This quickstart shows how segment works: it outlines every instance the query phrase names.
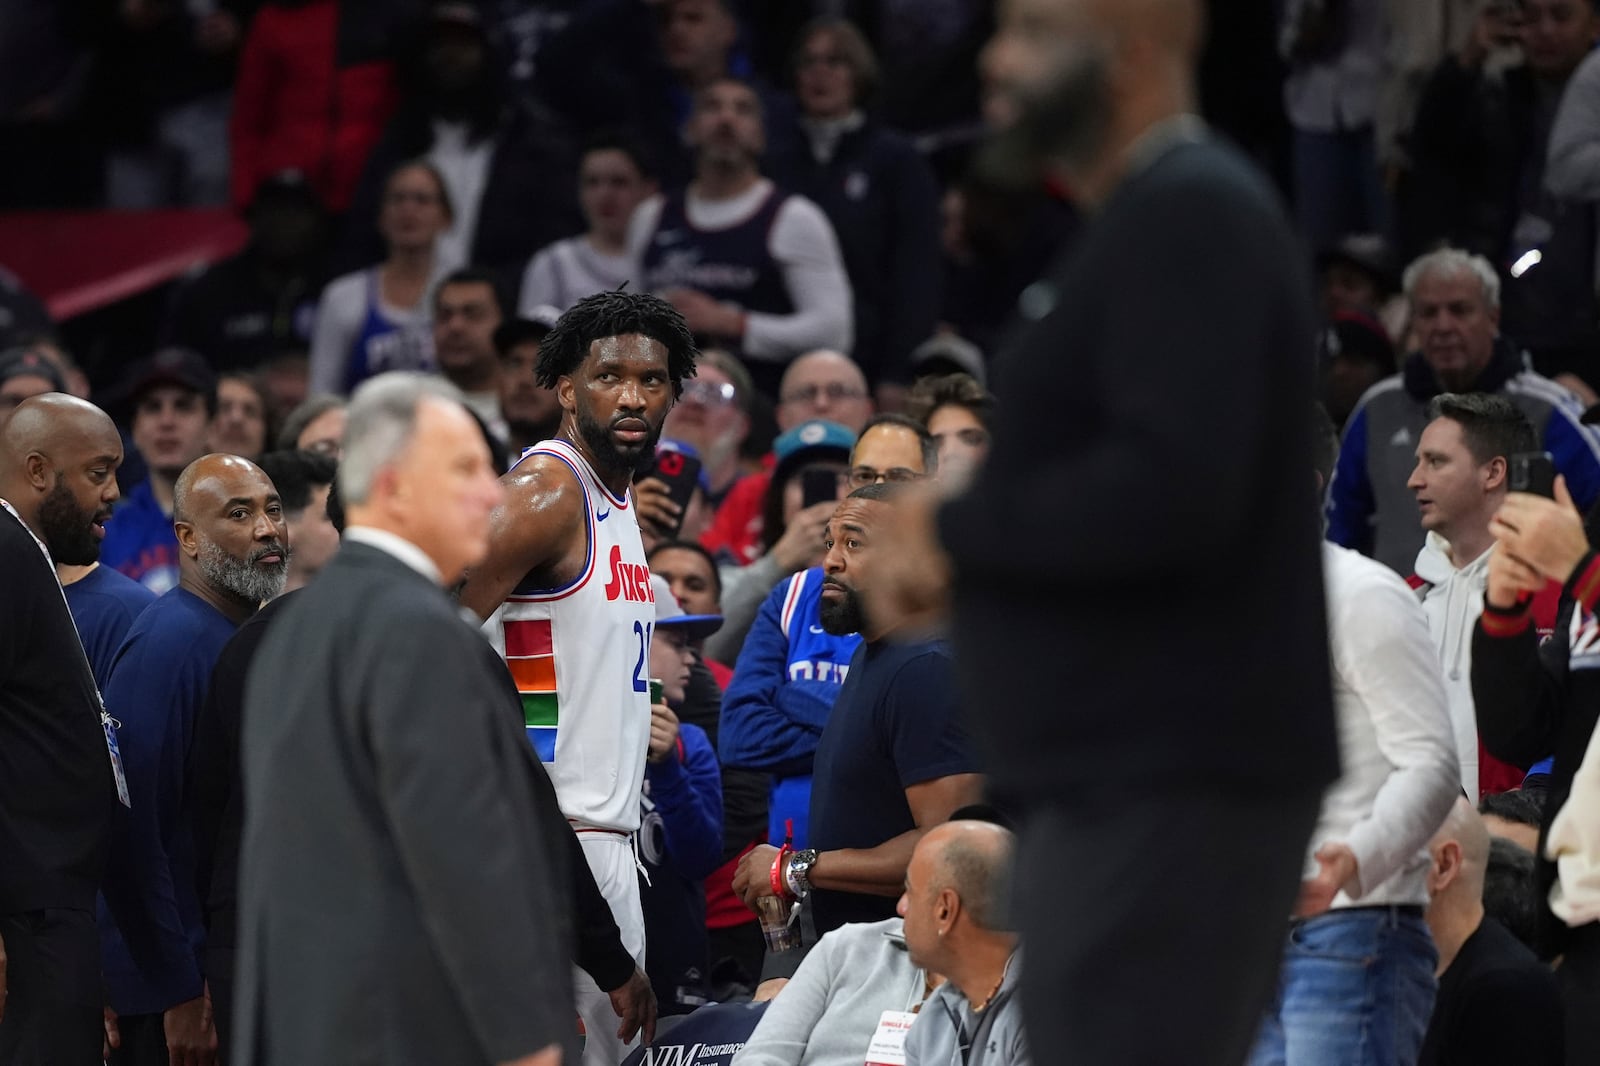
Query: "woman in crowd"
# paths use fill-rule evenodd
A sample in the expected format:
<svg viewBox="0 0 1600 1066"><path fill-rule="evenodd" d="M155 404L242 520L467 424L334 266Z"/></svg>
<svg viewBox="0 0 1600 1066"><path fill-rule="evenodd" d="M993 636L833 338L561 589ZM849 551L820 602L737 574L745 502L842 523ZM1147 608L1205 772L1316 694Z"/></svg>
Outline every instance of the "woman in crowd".
<svg viewBox="0 0 1600 1066"><path fill-rule="evenodd" d="M417 159L396 168L388 177L379 213L379 228L388 250L386 259L376 266L338 277L326 286L318 310L311 352L311 388L313 392L346 394L365 379L385 371L430 369L433 362L428 300L435 284L450 267L437 255L437 239L450 227L454 213L443 178L432 164Z"/></svg>

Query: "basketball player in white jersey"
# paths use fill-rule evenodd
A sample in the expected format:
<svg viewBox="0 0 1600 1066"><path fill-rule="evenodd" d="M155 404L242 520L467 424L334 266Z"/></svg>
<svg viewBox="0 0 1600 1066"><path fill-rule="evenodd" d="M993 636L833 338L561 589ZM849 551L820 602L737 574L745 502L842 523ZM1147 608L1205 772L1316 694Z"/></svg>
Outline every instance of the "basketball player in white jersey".
<svg viewBox="0 0 1600 1066"><path fill-rule="evenodd" d="M696 348L680 314L664 301L645 294L607 292L586 298L565 313L541 344L537 367L539 385L555 388L563 414L558 435L527 450L503 480L508 501L495 515L488 558L468 576L460 601L486 620L485 631L505 660L522 698L528 735L548 767L563 812L578 833L594 876L612 909L626 947L643 968L644 936L632 836L637 829L651 715L648 664L655 610L630 482L639 463L650 456L685 377L693 375ZM615 1066L630 1047L648 984L638 989L641 976L608 996L584 973L575 970L576 996L586 1035L584 1064ZM654 1001L649 1004L645 1040L653 1039Z"/></svg>

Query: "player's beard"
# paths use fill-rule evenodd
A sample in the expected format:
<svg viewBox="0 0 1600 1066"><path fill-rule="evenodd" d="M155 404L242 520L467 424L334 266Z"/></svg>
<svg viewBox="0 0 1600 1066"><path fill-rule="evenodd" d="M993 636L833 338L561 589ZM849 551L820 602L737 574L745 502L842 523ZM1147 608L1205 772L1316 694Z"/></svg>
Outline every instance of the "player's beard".
<svg viewBox="0 0 1600 1066"><path fill-rule="evenodd" d="M54 562L69 565L88 565L96 562L100 554L100 540L95 536L93 525L97 514L83 511L63 478L59 474L53 488L40 502L39 518L40 530Z"/></svg>
<svg viewBox="0 0 1600 1066"><path fill-rule="evenodd" d="M246 559L235 558L213 541L203 540L197 557L202 573L209 584L247 603L259 604L271 600L281 593L286 582L290 556L287 546L278 542L253 550ZM262 565L258 560L268 554L279 554L280 560L276 564Z"/></svg>
<svg viewBox="0 0 1600 1066"><path fill-rule="evenodd" d="M1010 126L994 131L979 153L978 165L981 176L1005 188L1034 187L1053 165L1063 164L1072 169L1084 169L1098 158L1109 140L1111 111L1110 48L1103 42L1079 41L1068 46L1062 61L1042 84L1035 86L1012 86L1004 90L1017 110L1017 118Z"/></svg>
<svg viewBox="0 0 1600 1066"><path fill-rule="evenodd" d="M580 405L575 412L575 420L578 433L603 473L627 471L631 475L654 458L656 445L662 432L662 423L653 424L646 415L631 416L616 413L609 424L603 425ZM649 427L646 438L636 446L625 448L619 446L611 434L610 427L623 418L637 417Z"/></svg>

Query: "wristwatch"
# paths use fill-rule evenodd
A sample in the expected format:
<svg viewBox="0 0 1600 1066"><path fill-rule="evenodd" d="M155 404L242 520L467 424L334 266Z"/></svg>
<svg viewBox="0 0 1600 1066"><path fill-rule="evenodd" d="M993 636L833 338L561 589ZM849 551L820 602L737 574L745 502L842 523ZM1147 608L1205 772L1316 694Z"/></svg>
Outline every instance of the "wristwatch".
<svg viewBox="0 0 1600 1066"><path fill-rule="evenodd" d="M792 893L798 898L804 899L812 891L808 875L818 859L818 852L814 849L805 849L794 852L789 860L785 874L785 880Z"/></svg>

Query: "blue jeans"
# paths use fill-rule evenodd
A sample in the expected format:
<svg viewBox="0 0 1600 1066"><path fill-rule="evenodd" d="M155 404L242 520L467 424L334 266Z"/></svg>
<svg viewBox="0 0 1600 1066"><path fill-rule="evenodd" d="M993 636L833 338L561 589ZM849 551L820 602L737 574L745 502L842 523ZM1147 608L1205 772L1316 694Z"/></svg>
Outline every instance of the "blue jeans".
<svg viewBox="0 0 1600 1066"><path fill-rule="evenodd" d="M1338 909L1291 925L1276 995L1267 1012L1249 1066L1410 1066L1416 1062L1428 1025L1436 993L1437 951L1422 917L1399 907Z"/></svg>
<svg viewBox="0 0 1600 1066"><path fill-rule="evenodd" d="M1313 251L1322 251L1350 233L1387 233L1389 226L1387 196L1376 158L1374 127L1366 126L1356 130L1321 132L1294 130L1292 145L1295 211L1300 227Z"/></svg>

